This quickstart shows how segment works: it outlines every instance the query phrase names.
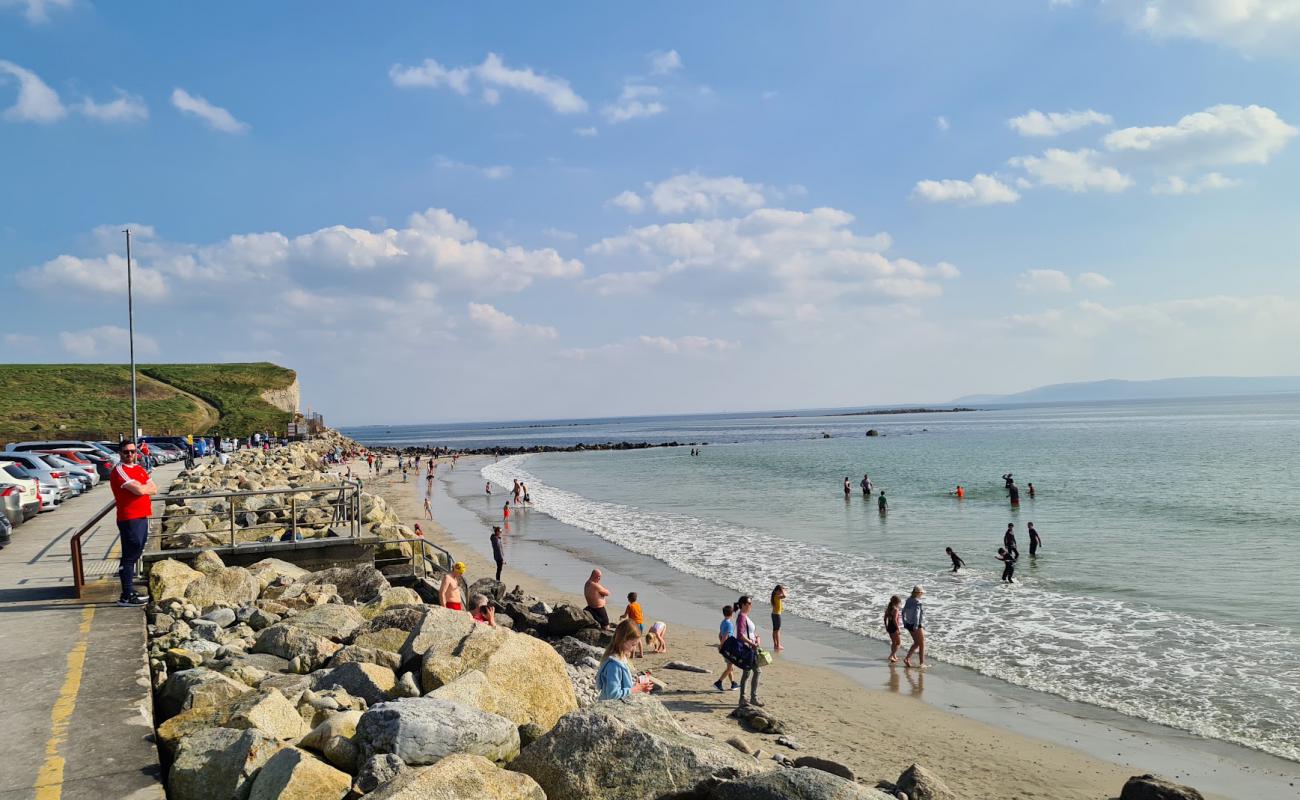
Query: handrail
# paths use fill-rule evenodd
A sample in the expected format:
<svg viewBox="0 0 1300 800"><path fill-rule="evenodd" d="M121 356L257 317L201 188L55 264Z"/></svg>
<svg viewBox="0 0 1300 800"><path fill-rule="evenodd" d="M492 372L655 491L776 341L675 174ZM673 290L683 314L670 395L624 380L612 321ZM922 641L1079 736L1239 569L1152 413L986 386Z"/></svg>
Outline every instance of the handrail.
<svg viewBox="0 0 1300 800"><path fill-rule="evenodd" d="M101 521L104 517L115 509L115 502L109 502L86 522L81 525L73 535L70 543L75 595L76 599L81 599L85 580L81 537Z"/></svg>

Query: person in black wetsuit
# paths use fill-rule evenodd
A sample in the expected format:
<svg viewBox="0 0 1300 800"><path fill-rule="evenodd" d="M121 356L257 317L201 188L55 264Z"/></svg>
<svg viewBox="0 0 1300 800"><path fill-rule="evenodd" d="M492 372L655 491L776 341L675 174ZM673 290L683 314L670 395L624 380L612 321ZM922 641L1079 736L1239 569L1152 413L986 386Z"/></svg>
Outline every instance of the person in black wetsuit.
<svg viewBox="0 0 1300 800"><path fill-rule="evenodd" d="M502 569L505 563L502 546L501 532L501 528L497 526L493 526L490 541L496 566L496 580L499 582L501 578Z"/></svg>
<svg viewBox="0 0 1300 800"><path fill-rule="evenodd" d="M1013 475L1011 473L1007 473L1002 476L1005 486L1009 489L1014 483Z"/></svg>
<svg viewBox="0 0 1300 800"><path fill-rule="evenodd" d="M952 561L952 572L955 573L959 571L959 569L965 566L965 562L950 547L946 547L945 551Z"/></svg>
<svg viewBox="0 0 1300 800"><path fill-rule="evenodd" d="M1030 545L1030 556L1036 556L1037 551L1042 545L1041 537L1035 528L1033 522L1028 522L1028 530Z"/></svg>
<svg viewBox="0 0 1300 800"><path fill-rule="evenodd" d="M1001 578L1002 582L1010 583L1014 582L1014 566L1018 558L1013 555L1004 548L999 548L996 558L1004 563L1004 569Z"/></svg>
<svg viewBox="0 0 1300 800"><path fill-rule="evenodd" d="M1016 538L1014 532L1014 523L1009 523L1004 534L1004 547L1008 554L1018 559L1019 553Z"/></svg>

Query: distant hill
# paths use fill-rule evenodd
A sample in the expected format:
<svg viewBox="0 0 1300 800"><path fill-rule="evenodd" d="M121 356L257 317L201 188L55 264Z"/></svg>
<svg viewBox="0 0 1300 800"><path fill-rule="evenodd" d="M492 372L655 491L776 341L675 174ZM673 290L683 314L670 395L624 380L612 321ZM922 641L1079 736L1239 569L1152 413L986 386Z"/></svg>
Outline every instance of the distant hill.
<svg viewBox="0 0 1300 800"><path fill-rule="evenodd" d="M294 414L270 403L262 395L269 393L273 399L291 389L296 398L296 374L291 370L266 362L243 364L184 364L138 365L137 388L140 424L146 434L175 435L198 433L244 436L257 430L283 431ZM125 364L0 364L0 442L48 438L89 438L115 440L130 431L130 370Z"/></svg>
<svg viewBox="0 0 1300 800"><path fill-rule="evenodd" d="M1210 376L1134 381L1113 379L1089 382L1055 384L1006 395L983 394L963 396L952 401L957 404L980 404L1101 401L1116 400L1165 399L1189 397L1207 397L1300 392L1300 376L1260 377L1214 377Z"/></svg>

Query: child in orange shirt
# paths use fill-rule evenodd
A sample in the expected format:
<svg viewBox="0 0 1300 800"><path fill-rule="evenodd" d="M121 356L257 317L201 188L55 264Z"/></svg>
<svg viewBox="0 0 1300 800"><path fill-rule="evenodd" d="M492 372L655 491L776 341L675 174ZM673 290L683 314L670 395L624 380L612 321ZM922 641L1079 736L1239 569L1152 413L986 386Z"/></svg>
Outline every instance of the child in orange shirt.
<svg viewBox="0 0 1300 800"><path fill-rule="evenodd" d="M634 591L627 594L628 605L623 616L637 626L639 635L636 655L641 657L642 653L641 637L644 637L644 618L642 609L637 601L638 595Z"/></svg>

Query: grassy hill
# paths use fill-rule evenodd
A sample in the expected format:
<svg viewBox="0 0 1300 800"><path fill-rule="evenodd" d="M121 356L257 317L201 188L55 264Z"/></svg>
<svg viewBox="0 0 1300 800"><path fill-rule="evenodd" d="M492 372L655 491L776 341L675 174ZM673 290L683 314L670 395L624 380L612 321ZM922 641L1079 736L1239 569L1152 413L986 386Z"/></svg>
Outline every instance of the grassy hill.
<svg viewBox="0 0 1300 800"><path fill-rule="evenodd" d="M137 375L140 426L149 434L215 433L242 436L257 430L283 431L291 415L270 405L259 396L263 390L285 388L297 378L293 371L268 363L237 364L139 365ZM0 364L0 442L47 438L90 438L114 440L130 431L130 372L128 366L104 364Z"/></svg>

